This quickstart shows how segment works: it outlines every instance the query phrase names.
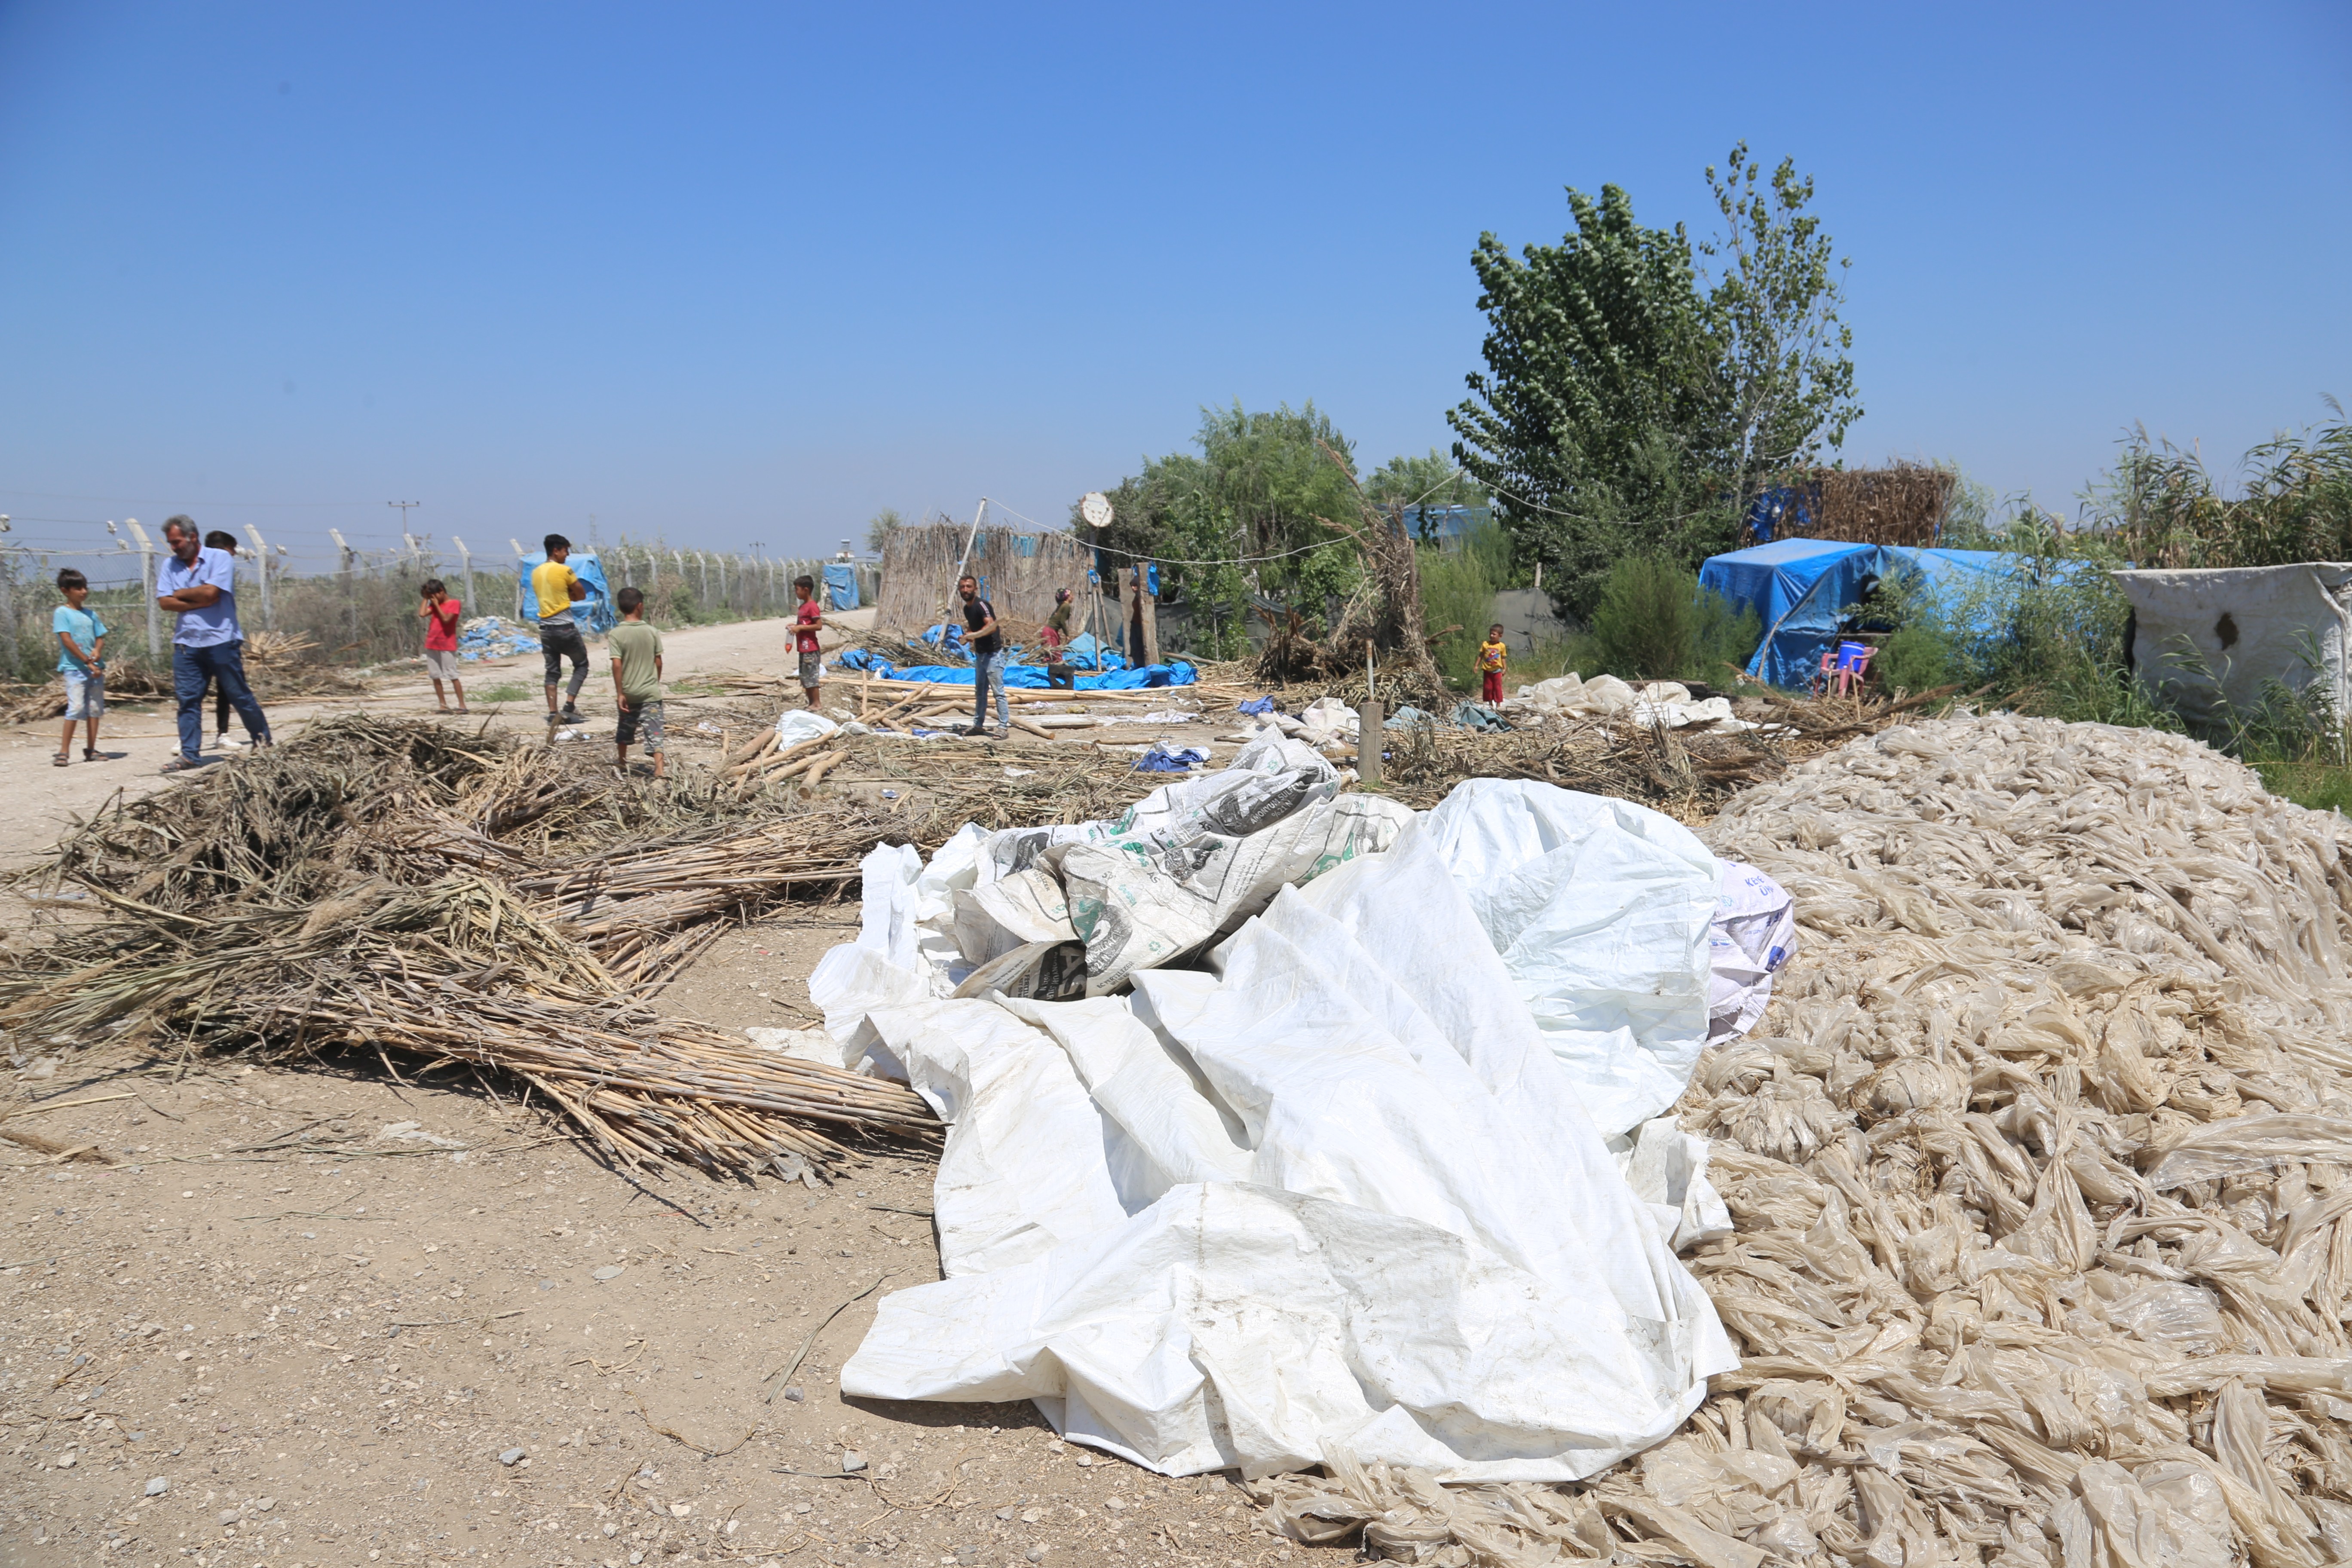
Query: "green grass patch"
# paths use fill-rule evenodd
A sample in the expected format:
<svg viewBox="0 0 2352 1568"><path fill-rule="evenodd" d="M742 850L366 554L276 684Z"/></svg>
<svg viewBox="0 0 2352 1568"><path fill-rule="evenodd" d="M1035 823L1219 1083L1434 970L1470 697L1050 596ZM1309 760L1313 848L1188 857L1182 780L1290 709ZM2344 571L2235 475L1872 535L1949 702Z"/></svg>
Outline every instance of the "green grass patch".
<svg viewBox="0 0 2352 1568"><path fill-rule="evenodd" d="M2352 815L2352 768L2315 762L2279 762L2252 763L2271 793L2311 809L2337 811Z"/></svg>
<svg viewBox="0 0 2352 1568"><path fill-rule="evenodd" d="M526 700L534 694L534 689L525 684L515 682L505 682L473 694L473 700L491 703L502 703Z"/></svg>

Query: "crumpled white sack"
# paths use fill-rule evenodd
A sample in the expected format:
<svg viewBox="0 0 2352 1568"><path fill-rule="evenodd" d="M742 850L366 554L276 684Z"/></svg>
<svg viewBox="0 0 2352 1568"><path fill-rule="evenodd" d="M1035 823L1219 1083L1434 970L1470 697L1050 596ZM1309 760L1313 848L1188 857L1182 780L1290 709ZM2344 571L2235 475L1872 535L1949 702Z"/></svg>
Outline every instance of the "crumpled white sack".
<svg viewBox="0 0 2352 1568"><path fill-rule="evenodd" d="M1709 1036L1711 923L1718 908L1720 879L1716 858L1690 831L1663 815L1621 800L1582 795L1530 781L1472 779L1456 787L1426 818L1440 857L1462 889L1553 1053L1568 1069L1589 1115L1604 1134L1622 1133L1667 1110L1680 1095Z"/></svg>
<svg viewBox="0 0 2352 1568"><path fill-rule="evenodd" d="M1710 987L1708 1040L1711 1045L1747 1033L1760 1020L1771 996L1773 978L1795 954L1797 940L1793 899L1777 881L1753 866L1726 859L1720 862L1718 907L1712 920L1709 944Z"/></svg>
<svg viewBox="0 0 2352 1568"><path fill-rule="evenodd" d="M841 726L815 710L803 708L786 709L781 713L775 726L780 751L810 740L835 732Z"/></svg>

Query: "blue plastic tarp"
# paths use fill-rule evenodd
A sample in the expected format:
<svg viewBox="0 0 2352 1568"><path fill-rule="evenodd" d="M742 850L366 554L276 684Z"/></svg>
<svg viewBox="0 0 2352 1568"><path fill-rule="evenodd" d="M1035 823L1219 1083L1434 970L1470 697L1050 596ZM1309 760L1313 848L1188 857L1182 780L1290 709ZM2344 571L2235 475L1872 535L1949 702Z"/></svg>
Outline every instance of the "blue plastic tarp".
<svg viewBox="0 0 2352 1568"><path fill-rule="evenodd" d="M1954 628L1963 634L1999 635L1999 625L1980 623L2000 616L1998 584L2023 569L2029 558L2000 552L1874 545L1800 538L1780 540L1707 559L1698 574L1701 589L1720 595L1737 610L1754 610L1766 633L1747 671L1776 687L1802 690L1818 676L1823 653L1837 640L1845 614L1874 582L1893 574L1919 575L1945 615L1962 623ZM2061 580L2097 568L2088 562L2063 561L2051 568Z"/></svg>
<svg viewBox="0 0 2352 1568"><path fill-rule="evenodd" d="M612 591L594 552L575 547L569 552L566 563L590 590L588 597L572 606L573 620L583 633L600 635L610 630L619 619ZM518 567L526 609L535 623L538 608L530 594L530 574L548 559L542 551L522 557Z"/></svg>
<svg viewBox="0 0 2352 1568"><path fill-rule="evenodd" d="M852 610L859 607L860 602L855 567L852 563L836 562L825 564L823 573L828 607L836 610Z"/></svg>
<svg viewBox="0 0 2352 1568"><path fill-rule="evenodd" d="M1076 677L1076 689L1082 691L1152 689L1190 685L1197 681L1197 670L1187 662L1178 660L1163 664ZM969 667L934 666L895 667L886 661L876 660L861 667L884 679L962 686L973 685L975 672ZM1046 689L1051 688L1045 668L1032 665L1008 665L1003 668L1004 683L1009 689Z"/></svg>

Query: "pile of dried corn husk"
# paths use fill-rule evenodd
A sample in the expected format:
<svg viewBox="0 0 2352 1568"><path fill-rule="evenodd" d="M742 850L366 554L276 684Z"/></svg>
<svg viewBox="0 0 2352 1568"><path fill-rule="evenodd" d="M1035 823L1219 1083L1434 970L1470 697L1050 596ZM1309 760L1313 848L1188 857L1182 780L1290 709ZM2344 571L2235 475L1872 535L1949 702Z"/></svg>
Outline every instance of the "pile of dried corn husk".
<svg viewBox="0 0 2352 1568"><path fill-rule="evenodd" d="M1273 1483L1277 1512L1300 1537L1334 1540L1360 1526L1371 1549L1408 1562L1515 1564L1614 1558L1754 1568L1769 1562L1891 1568L1997 1562L2007 1568L2311 1567L2352 1557L2352 878L2336 817L2272 798L2247 769L2173 735L2003 716L1932 721L1859 740L1735 801L1710 833L1719 852L1752 860L1792 891L1807 936L1759 1033L1706 1058L1680 1110L1685 1127L1706 1132L1737 1230L1688 1258L1748 1357L1677 1437L1590 1485L1444 1489L1373 1467Z"/></svg>
<svg viewBox="0 0 2352 1568"><path fill-rule="evenodd" d="M349 717L311 726L299 739L94 818L66 841L55 874L60 890L104 905L105 920L69 925L0 966L0 1026L72 1045L112 1038L159 1047L294 1055L332 1047L406 1059L410 1070L472 1069L502 1075L556 1103L607 1156L630 1164L795 1174L842 1151L834 1135L851 1130L924 1132L936 1125L926 1105L903 1087L759 1051L726 1030L656 1015L647 1001L725 922L799 885L839 886L884 831L876 815L841 805L747 825L709 788L649 793L582 772L555 747L512 752L501 739L418 721Z"/></svg>

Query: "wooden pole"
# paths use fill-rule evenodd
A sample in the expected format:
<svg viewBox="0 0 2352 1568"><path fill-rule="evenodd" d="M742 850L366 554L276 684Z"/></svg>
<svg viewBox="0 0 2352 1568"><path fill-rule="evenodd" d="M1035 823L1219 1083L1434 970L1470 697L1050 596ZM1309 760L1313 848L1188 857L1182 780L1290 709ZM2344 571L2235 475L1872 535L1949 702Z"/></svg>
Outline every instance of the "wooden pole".
<svg viewBox="0 0 2352 1568"><path fill-rule="evenodd" d="M1368 700L1360 708L1360 730L1357 769L1360 783L1379 784L1381 780L1382 751L1384 741L1384 707L1379 700Z"/></svg>

